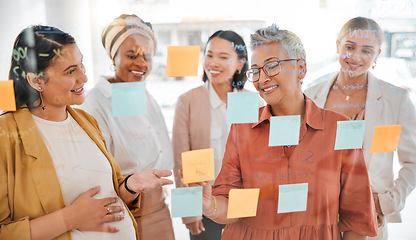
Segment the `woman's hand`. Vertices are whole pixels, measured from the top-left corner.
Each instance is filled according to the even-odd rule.
[[[201,234],[202,231],[205,231],[204,224],[203,226],[202,220],[199,220],[197,221],[185,224],[187,229],[189,230],[192,235],[197,235]]]
[[[162,178],[164,177],[168,177],[172,175],[172,172],[169,170],[147,169],[145,169],[135,174],[128,179],[127,184],[128,188],[138,193],[141,192],[145,192],[166,185],[173,184],[173,181],[166,179]]]
[[[120,229],[103,224],[107,222],[113,222],[122,220],[124,216],[115,213],[119,213],[124,211],[123,207],[111,205],[118,201],[118,197],[111,197],[99,199],[92,198],[100,191],[100,186],[96,186],[83,193],[69,206],[64,211],[64,220],[69,230],[76,229],[94,231],[98,231],[114,233],[119,231]]]

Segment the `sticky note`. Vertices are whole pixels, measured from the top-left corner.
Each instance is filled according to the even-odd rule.
[[[300,127],[300,115],[292,115],[290,116],[279,116],[271,117],[270,120],[269,146],[277,146],[294,145],[298,145],[299,141]]]
[[[202,216],[202,186],[198,186],[194,187],[188,187],[173,189],[171,191],[171,217],[179,217]]]
[[[227,214],[227,218],[234,218],[249,217],[256,216],[259,195],[260,189],[258,188],[254,188],[250,189],[231,189],[229,193],[229,197]]]
[[[337,121],[337,129],[336,133],[335,146],[334,150],[351,149],[361,149],[363,144],[365,129],[365,120],[358,120],[354,121]]]
[[[0,81],[0,110],[7,111],[16,111],[16,105],[14,91],[13,81],[11,80],[7,81]]]
[[[194,76],[198,76],[198,66],[199,62],[200,46],[167,46],[167,59],[166,72],[166,76],[173,77]]]
[[[394,152],[397,148],[400,137],[401,131],[401,125],[386,125],[384,126],[375,126],[374,133],[370,150],[370,153],[385,152]]]
[[[214,155],[214,151],[213,147],[208,149],[203,149],[184,152],[181,155],[182,159],[183,179],[183,183],[190,183],[214,180],[215,178]]]
[[[257,123],[259,118],[259,92],[230,92],[227,96],[227,123]]]
[[[124,82],[120,83],[111,83],[112,99],[112,104],[113,116],[117,117],[120,116],[124,116],[145,115],[147,111],[146,106],[146,88],[144,82]]]
[[[308,183],[300,183],[298,184],[293,184],[279,185],[278,208],[277,212],[280,213],[297,212],[306,211],[307,207],[308,185]]]

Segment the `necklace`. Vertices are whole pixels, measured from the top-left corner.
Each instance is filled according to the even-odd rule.
[[[357,88],[359,88],[359,90],[352,93],[348,94],[338,85],[337,81],[335,81],[336,86],[333,86],[333,88],[334,90],[339,89],[341,92],[342,93],[346,96],[345,100],[348,101],[352,95],[361,91],[364,89],[368,88],[363,86],[360,89],[357,83]],[[351,87],[355,88],[354,86]],[[344,88],[346,87],[344,86],[343,86]]]

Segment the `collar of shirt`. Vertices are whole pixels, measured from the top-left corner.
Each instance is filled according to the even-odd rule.
[[[304,94],[305,104],[305,111],[304,122],[310,127],[311,127],[315,129],[320,129],[322,130],[324,125],[323,122],[324,114],[324,110],[320,108],[310,99]],[[261,108],[260,111],[259,121],[256,123],[251,124],[253,129],[261,123],[267,120],[270,122],[270,117],[272,117],[270,110],[270,106],[268,103],[267,105]]]
[[[225,104],[226,103],[222,102],[212,85],[210,81],[208,79],[205,83],[205,87],[206,87],[208,92],[210,103],[212,109],[216,109]]]
[[[100,80],[97,82],[96,86],[102,93],[106,98],[110,98],[112,95],[111,87],[111,83],[107,80],[113,77],[107,76],[102,76],[98,79]]]

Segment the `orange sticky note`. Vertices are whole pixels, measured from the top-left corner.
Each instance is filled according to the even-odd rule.
[[[7,111],[16,111],[16,107],[13,82],[14,81],[10,80],[8,81],[0,81],[0,110]]]
[[[234,218],[249,217],[256,216],[258,201],[260,189],[258,188],[254,188],[250,189],[231,189],[229,193],[228,209],[227,214],[227,218]]]
[[[196,46],[167,46],[167,59],[166,72],[166,76],[173,77],[193,76],[197,76],[198,74],[199,57],[200,51],[200,45]]]
[[[385,152],[394,152],[397,148],[400,137],[401,131],[401,125],[387,125],[383,126],[375,126],[375,128],[372,142],[370,150],[370,153]]]
[[[184,152],[182,154],[183,182],[186,183],[191,183],[198,182],[207,181],[215,179],[214,156],[214,151],[213,147],[208,149],[203,149]]]

